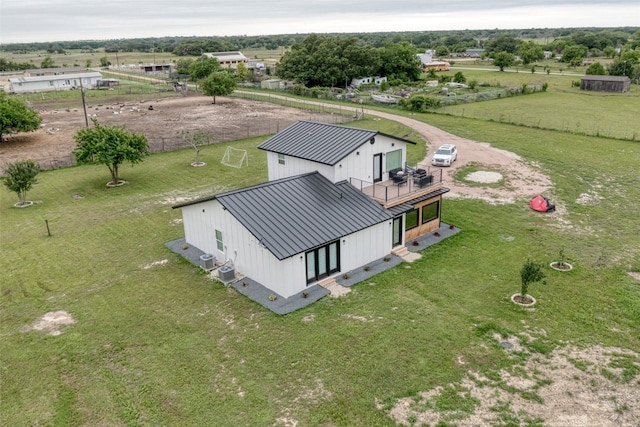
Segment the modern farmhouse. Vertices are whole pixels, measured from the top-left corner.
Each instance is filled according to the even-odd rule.
[[[449,189],[442,187],[441,170],[420,169],[406,165],[406,147],[413,142],[374,131],[300,120],[258,146],[267,152],[269,182],[184,203],[173,206],[182,210],[186,244],[212,255],[222,264],[233,264],[235,271],[259,283],[279,296],[289,298],[306,291],[320,282],[371,263],[405,247],[405,243],[439,228],[442,196]]]

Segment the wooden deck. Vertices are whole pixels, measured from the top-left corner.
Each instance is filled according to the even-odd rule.
[[[421,185],[413,179],[412,175],[408,176],[406,182],[402,183],[395,182],[391,179],[384,181],[373,183],[353,178],[349,182],[362,192],[386,207],[390,207],[418,197],[423,194],[426,194],[435,190],[442,185],[442,171],[438,169],[430,173],[433,178],[429,183]]]

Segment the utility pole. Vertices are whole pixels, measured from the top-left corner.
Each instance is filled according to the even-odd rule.
[[[81,95],[84,113],[86,127],[89,128],[88,117],[87,109],[86,105],[85,96],[85,89],[83,85],[82,78],[83,77],[80,77]]]

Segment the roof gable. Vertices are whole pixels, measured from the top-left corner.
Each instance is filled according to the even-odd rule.
[[[306,121],[298,121],[259,145],[258,148],[274,152],[333,166],[345,157],[376,136],[379,132],[370,130]]]
[[[391,214],[346,181],[335,184],[316,171],[311,173],[269,182],[262,184],[175,206],[177,208],[215,199],[239,221],[265,247],[277,258],[282,260],[335,240],[392,218]]]

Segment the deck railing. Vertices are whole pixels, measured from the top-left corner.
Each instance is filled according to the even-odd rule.
[[[427,168],[425,174],[419,174],[415,168],[405,168],[405,172],[406,179],[391,179],[384,181],[374,183],[356,178],[350,178],[350,183],[360,191],[378,201],[385,204],[392,201],[410,196],[416,197],[422,193],[427,193],[432,190],[432,187],[441,185],[442,181],[442,169],[438,168]]]

